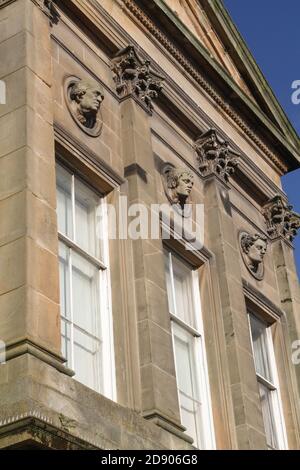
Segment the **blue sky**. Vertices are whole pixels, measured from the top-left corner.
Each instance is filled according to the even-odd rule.
[[[300,29],[299,25],[300,13],[300,0],[222,0],[239,31],[245,40],[256,61],[269,83],[288,117],[300,136],[300,105],[293,104],[291,99],[292,91],[291,85],[294,80],[300,80],[300,55],[299,51],[300,39]],[[300,169],[299,169],[284,176],[282,180],[284,189],[288,196],[290,202],[296,211],[300,213]],[[300,232],[294,241],[298,274],[300,278]]]

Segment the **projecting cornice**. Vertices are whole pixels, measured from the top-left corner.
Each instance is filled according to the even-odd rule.
[[[183,35],[176,22],[176,17],[171,19],[161,11],[153,8],[159,0],[147,0],[141,9],[137,4],[145,0],[112,0],[139,26],[143,30],[147,29],[147,34],[166,55],[166,61],[171,54],[179,68],[185,68],[186,76],[193,83],[198,83],[199,87],[215,102],[217,107],[242,129],[244,135],[262,154],[263,158],[281,174],[285,173],[299,166],[299,154],[268,118],[244,95],[239,87],[220,71],[220,75],[213,80],[207,80],[206,71],[218,65],[209,62],[207,51],[201,45],[188,31],[184,31],[188,36]],[[67,9],[66,3],[60,3],[60,9],[72,17],[75,23],[83,17],[93,41],[97,38],[105,48],[108,55],[113,58],[117,52],[128,44],[132,43],[138,48],[139,54],[144,60],[150,59],[154,70],[164,76],[164,71],[155,61],[155,57],[149,57],[134,40],[107,11],[103,8],[98,0],[89,0],[89,4],[84,0],[69,0]],[[164,111],[171,114],[172,118],[194,139],[207,128],[215,125],[199,106],[174,82],[173,77],[165,76],[164,88],[158,101],[158,106],[163,106]],[[211,83],[221,83],[222,81],[228,92],[225,97],[220,94],[212,87]],[[167,23],[164,28],[157,26],[157,19],[155,15],[158,11]],[[182,41],[182,47],[177,47],[179,37]],[[172,36],[167,31],[172,25],[173,31]],[[229,135],[222,138],[230,141]],[[237,93],[241,93],[243,100],[239,98]],[[149,6],[153,7],[146,16]],[[181,102],[185,102],[188,106],[182,106]],[[251,127],[247,121],[251,117]],[[205,79],[202,74],[205,69]],[[255,113],[250,107],[255,107]]]
[[[128,10],[175,59],[216,103],[240,128],[270,159],[278,168],[280,172],[284,173],[300,167],[300,147],[299,140],[294,133],[293,144],[265,113],[251,100],[231,78],[210,56],[206,50],[167,6],[162,0],[119,0],[126,6]],[[275,147],[283,157],[278,157],[270,148]],[[200,69],[205,69],[208,79],[201,73]],[[219,87],[219,91],[210,84],[215,82]],[[257,128],[261,135],[258,136]],[[291,128],[289,122],[287,127]]]

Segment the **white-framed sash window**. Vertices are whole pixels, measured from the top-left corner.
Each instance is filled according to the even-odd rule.
[[[190,266],[172,252],[165,250],[165,267],[169,308],[172,324],[172,332],[178,394],[182,424],[186,429],[187,434],[193,438],[195,447],[202,449],[215,449],[215,442],[207,366],[201,310],[198,273]]]
[[[115,400],[115,376],[112,320],[110,300],[109,266],[105,200],[72,172],[57,163],[56,169],[57,189],[57,210],[59,247],[60,293],[62,344],[62,353],[67,360],[67,365],[75,371],[75,379],[98,392],[103,394],[110,398]]]
[[[249,319],[251,334],[253,352],[257,379],[262,409],[267,444],[269,449],[287,449],[287,439],[282,407],[281,402],[279,386],[277,370],[275,359],[271,329],[266,323],[253,314],[249,312]]]

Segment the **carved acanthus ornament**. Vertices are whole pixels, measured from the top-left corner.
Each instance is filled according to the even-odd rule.
[[[195,143],[195,149],[199,166],[199,170],[202,176],[207,176],[213,174],[217,174],[222,179],[228,182],[230,177],[234,172],[238,164],[238,159],[239,155],[230,148],[228,142],[223,140],[219,137],[214,129],[211,129],[203,134]]]
[[[153,112],[153,105],[152,100],[157,98],[162,88],[162,84],[163,78],[151,70],[150,63],[148,60],[142,61],[138,56],[133,45],[129,45],[124,49],[120,50],[116,55],[113,61],[112,70],[114,74],[114,80],[116,84],[116,90],[119,96],[124,97],[132,95],[138,98],[145,105],[149,112]]]
[[[284,200],[280,194],[279,194],[270,199],[263,209],[263,214],[265,218],[267,226],[267,231],[270,237],[273,238],[282,237],[291,242],[292,242],[295,237],[300,226],[300,215],[294,211],[292,206],[287,204]]]

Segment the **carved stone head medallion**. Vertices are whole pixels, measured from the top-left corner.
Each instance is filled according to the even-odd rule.
[[[187,169],[183,168],[176,168],[170,164],[165,164],[162,170],[163,183],[166,195],[169,201],[172,205],[182,216],[187,217],[191,215],[191,205],[190,196],[194,183],[194,177],[191,171]]]
[[[103,123],[100,109],[104,96],[102,87],[95,81],[86,79],[82,80],[77,77],[72,76],[67,78],[65,82],[65,97],[68,108],[75,122],[84,132],[93,137],[98,137],[101,132]]]
[[[247,268],[252,275],[258,280],[262,280],[264,276],[264,257],[266,253],[268,244],[267,239],[265,236],[257,234],[252,235],[247,232],[240,232],[239,237],[240,247],[243,260]]]

